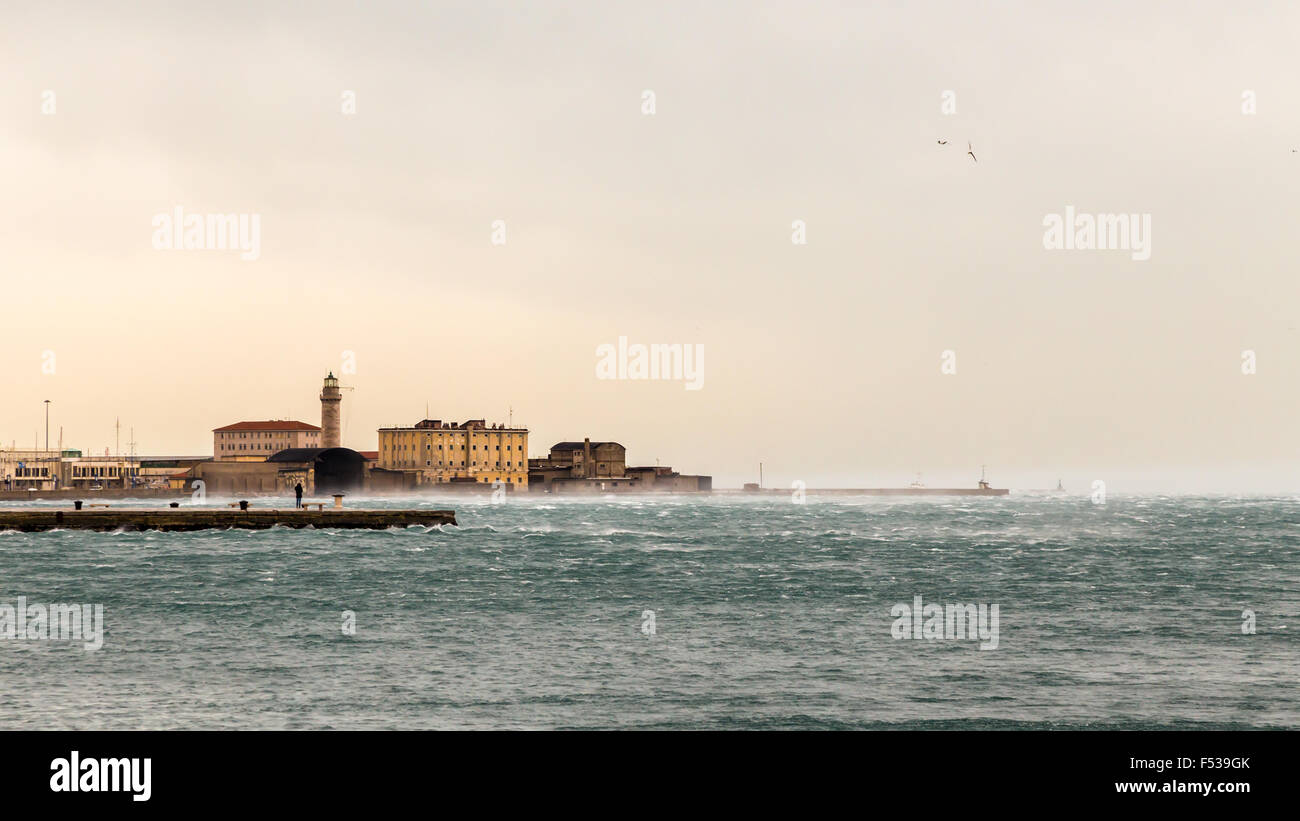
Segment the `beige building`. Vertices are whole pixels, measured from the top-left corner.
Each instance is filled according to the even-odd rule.
[[[547,458],[529,460],[529,490],[558,493],[663,492],[708,492],[712,490],[711,476],[681,474],[665,466],[628,467],[626,463],[626,448],[618,442],[594,442],[586,438],[582,442],[568,441],[553,445]]]
[[[571,441],[557,443],[551,447],[546,467],[550,469],[567,469],[567,476],[573,478],[624,478],[626,467],[626,448],[618,442],[592,442],[589,438],[581,442]]]
[[[526,487],[528,482],[527,429],[485,424],[484,420],[469,420],[460,424],[425,419],[411,427],[386,427],[378,430],[377,466],[382,469],[416,473],[420,485],[460,482],[494,483],[498,481],[506,485]]]
[[[579,489],[589,491],[611,491],[631,484],[631,479],[626,476],[626,447],[617,442],[603,441],[594,442],[587,438],[580,442],[572,441],[559,442],[552,446],[548,457],[530,460],[530,489],[535,491],[558,492],[562,489]]]
[[[0,449],[0,490],[53,490],[60,486],[62,475],[62,452],[58,450],[28,449]]]
[[[134,487],[140,483],[140,460],[126,455],[84,456],[80,450],[0,450],[0,490],[56,490],[64,488],[99,489],[120,489]]]
[[[134,487],[139,483],[140,463],[139,459],[127,456],[83,456],[79,454],[74,456],[64,456],[60,487],[67,487],[89,489],[99,488],[106,489],[122,489]]]
[[[321,428],[307,423],[288,420],[270,420],[266,421],[245,421],[214,429],[213,453],[215,461],[263,461],[278,452],[293,448],[321,448]]]

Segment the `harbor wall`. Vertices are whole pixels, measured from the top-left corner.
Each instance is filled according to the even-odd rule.
[[[162,488],[139,488],[131,489],[111,488],[95,491],[82,488],[65,488],[57,490],[22,491],[0,491],[0,501],[35,501],[64,500],[70,505],[75,499],[90,502],[102,499],[181,499],[189,496],[189,491],[184,491]]]

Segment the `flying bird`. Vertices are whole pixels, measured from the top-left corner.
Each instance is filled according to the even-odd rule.
[[[949,142],[945,140],[939,140],[937,141],[939,145],[945,145]]]
[[[971,145],[968,140],[968,150],[967,154],[971,156],[973,161],[977,162],[977,159],[974,154]]]

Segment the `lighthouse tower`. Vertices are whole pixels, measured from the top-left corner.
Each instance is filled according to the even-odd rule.
[[[321,448],[335,448],[341,446],[340,424],[341,404],[341,393],[338,380],[331,371],[324,381],[320,397],[321,403],[321,425],[322,431]]]

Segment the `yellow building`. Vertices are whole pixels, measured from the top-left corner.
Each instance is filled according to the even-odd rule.
[[[377,466],[384,469],[418,473],[420,485],[455,482],[501,483],[523,488],[528,484],[527,429],[485,424],[484,420],[469,420],[460,424],[425,419],[411,427],[386,427],[378,430],[379,445]]]

